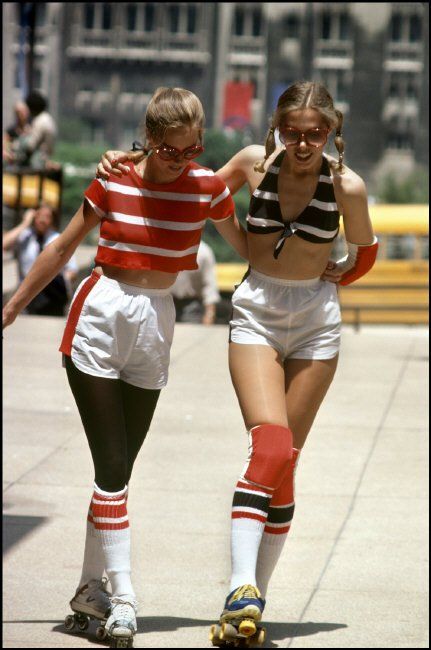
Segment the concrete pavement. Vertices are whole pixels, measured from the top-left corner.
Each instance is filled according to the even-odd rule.
[[[297,474],[296,511],[290,535],[271,584],[265,616],[269,648],[428,648],[428,533],[427,330],[419,327],[363,327],[359,333],[345,326],[339,368],[303,452]],[[175,329],[170,380],[160,399],[150,433],[136,464],[130,490],[129,508],[132,530],[133,575],[140,606],[135,648],[209,648],[208,629],[220,612],[228,589],[230,508],[234,486],[247,452],[247,440],[227,367],[227,326],[179,325]],[[21,316],[4,334],[4,460],[4,510],[5,520],[3,642],[5,648],[98,647],[92,626],[87,634],[66,633],[62,624],[80,574],[87,508],[91,493],[92,471],[90,456],[77,412],[57,350],[64,325],[62,319]]]

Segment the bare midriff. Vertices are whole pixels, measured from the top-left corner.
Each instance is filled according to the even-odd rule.
[[[250,267],[261,273],[276,278],[290,280],[305,280],[320,277],[325,270],[331,251],[333,242],[321,244],[307,241],[296,235],[287,238],[277,259],[273,255],[275,247],[281,235],[281,231],[276,233],[262,234],[247,233]]]
[[[117,267],[106,265],[99,265],[95,267],[95,271],[100,274],[123,283],[150,289],[167,289],[174,283],[178,273],[170,273],[154,270],[124,269]]]

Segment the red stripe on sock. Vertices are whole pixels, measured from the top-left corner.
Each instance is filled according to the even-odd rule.
[[[124,529],[129,527],[129,521],[123,521],[125,522],[116,523],[94,522],[93,522],[96,529],[99,530],[117,530]]]
[[[279,535],[287,533],[290,529],[290,525],[285,527],[273,528],[266,525],[264,529],[264,532],[276,535]]]
[[[236,512],[232,512],[232,519],[240,518],[244,518],[253,519],[260,521],[263,523],[265,523],[268,517],[252,513],[238,511],[234,511]]]
[[[100,278],[99,274],[93,271],[91,275],[81,288],[78,295],[75,298],[71,307],[62,340],[59,350],[67,356],[71,356],[72,342],[75,334],[76,328],[82,309],[84,301],[92,289]]]
[[[237,488],[241,488],[253,491],[259,492],[263,492],[269,496],[272,496],[273,492],[274,491],[270,489],[265,487],[262,487],[247,483],[240,481],[237,484]]]

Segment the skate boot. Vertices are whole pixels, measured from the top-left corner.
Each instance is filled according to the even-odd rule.
[[[107,579],[104,578],[100,580],[90,580],[90,582],[77,590],[75,595],[70,602],[70,606],[74,613],[73,615],[68,615],[65,619],[65,628],[70,631],[77,627],[79,631],[83,632],[87,630],[89,626],[90,620],[97,620],[100,624],[96,631],[96,636],[100,641],[106,637],[105,624],[110,612],[111,605],[109,595],[106,589]]]
[[[106,622],[105,629],[110,638],[110,648],[129,648],[133,647],[133,637],[136,633],[137,629],[136,615],[137,609],[137,604],[135,600],[131,599],[124,599],[121,597],[111,597],[111,611],[109,617]]]
[[[261,619],[263,610],[265,606],[265,602],[257,588],[251,585],[243,585],[229,594],[226,600],[225,605],[218,624],[212,626],[210,632],[210,640],[214,646],[220,647],[230,645],[238,647],[247,647],[264,644],[266,634],[265,629],[257,624]]]

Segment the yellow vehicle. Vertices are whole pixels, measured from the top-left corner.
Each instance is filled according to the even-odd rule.
[[[429,269],[428,252],[428,205],[404,204],[400,205],[376,204],[369,207],[373,228],[379,240],[379,251],[377,260],[372,270],[353,284],[338,289],[344,322],[358,326],[363,323],[424,324],[428,323],[428,273]],[[239,283],[247,269],[247,264],[217,264],[217,275],[220,292],[231,295],[235,285]],[[342,256],[344,248],[342,227],[337,243],[337,256]]]

